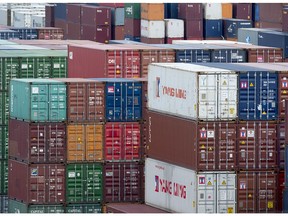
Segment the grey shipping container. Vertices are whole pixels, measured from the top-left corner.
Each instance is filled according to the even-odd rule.
[[[8,212],[11,213],[35,213],[39,214],[48,213],[52,214],[59,213],[64,213],[64,205],[30,205],[11,199],[10,198],[8,202],[9,204]]]
[[[238,42],[250,43],[254,45],[259,45],[259,33],[269,31],[271,31],[271,29],[255,28],[239,28],[238,30],[238,34],[237,39],[238,37]]]
[[[8,196],[6,195],[0,195],[0,213],[8,213]]]
[[[124,25],[124,16],[125,18],[124,11],[124,7],[120,7],[114,8],[111,7],[111,17],[112,21],[111,24],[117,26],[119,26]]]
[[[253,26],[253,24],[251,20],[233,19],[223,19],[223,33],[225,38],[227,39],[232,38],[237,39],[238,35],[238,29],[241,28],[252,28]]]

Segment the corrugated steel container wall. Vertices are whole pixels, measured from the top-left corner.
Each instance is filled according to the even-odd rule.
[[[238,157],[238,162],[237,167],[241,169],[251,170],[254,169],[274,169],[278,168],[277,153],[277,125],[275,122],[263,121],[248,121],[245,123],[240,122],[238,125],[238,147],[237,151]]]
[[[14,78],[18,78],[19,76],[20,63],[18,59],[17,58],[7,57],[1,57],[0,60],[0,75],[4,81],[0,82],[0,89],[3,90],[7,91],[9,88],[10,79]]]
[[[288,98],[288,69],[287,67],[287,72],[284,72],[278,73],[278,92],[279,96],[278,105],[279,110],[278,113],[279,113],[278,115],[279,119],[285,119],[285,100],[287,100]]]
[[[239,28],[238,30],[238,34],[237,39],[238,37],[238,42],[250,43],[254,45],[259,45],[259,33],[267,31],[271,31],[271,29],[267,29],[253,28]]]
[[[202,20],[203,18],[203,5],[200,3],[179,3],[178,8],[178,18],[181,19],[186,20],[184,21],[191,20]]]
[[[111,7],[118,8],[123,8],[125,6],[124,3],[97,3],[101,6]]]
[[[149,158],[145,160],[145,203],[152,206],[162,209],[166,211],[185,213],[196,213],[196,207],[197,203],[196,199],[197,189],[196,180],[197,182],[196,171],[188,169],[171,164]]]
[[[0,159],[8,159],[8,126],[0,126]]]
[[[260,19],[259,12],[260,14],[259,9],[259,3],[252,3],[252,19],[254,22],[258,22]]]
[[[222,8],[222,17],[223,19],[228,18],[233,18],[233,4],[231,3],[223,3],[221,4]]]
[[[69,4],[69,2],[66,6],[66,21],[74,23],[81,23],[81,4]]]
[[[52,70],[51,77],[54,78],[63,78],[67,77],[67,72],[68,62],[67,58],[68,54],[66,49],[62,54],[60,49],[59,54],[54,56],[52,55],[51,59],[52,63]],[[56,52],[55,50],[52,52]]]
[[[46,5],[45,8],[45,26],[48,27],[54,27],[55,23],[55,21],[54,6],[48,5]]]
[[[283,62],[283,53],[281,49],[279,48],[273,48],[267,49],[258,48],[254,49],[248,49],[248,62],[255,62],[259,63],[268,62],[274,63],[275,62]]]
[[[165,38],[153,38],[141,37],[140,41],[143,43],[150,44],[164,44],[165,42]]]
[[[141,35],[142,37],[153,38],[164,38],[165,36],[165,24],[164,20],[151,20],[153,21],[141,19]]]
[[[125,18],[124,11],[124,7],[118,7],[116,8],[112,7],[110,8],[111,10],[111,24],[115,26],[122,25],[124,25],[124,16]]]
[[[184,37],[184,21],[179,19],[164,19],[165,23],[165,37],[174,38]]]
[[[202,62],[211,62],[211,54],[210,50],[206,49],[196,49],[185,47],[181,46],[183,47],[177,47],[179,48],[175,47],[175,62],[191,63]]]
[[[204,19],[222,19],[222,7],[221,3],[203,3],[204,9]]]
[[[0,91],[0,124],[3,125],[8,125],[9,113],[9,96],[8,91]]]
[[[140,20],[141,18],[141,4],[139,3],[124,3],[125,20],[126,19],[133,19]]]
[[[157,20],[163,20],[164,18],[164,4],[162,3],[141,3],[141,19],[152,21],[152,20],[156,21]]]
[[[66,84],[59,81],[48,79],[12,79],[10,87],[10,115],[12,118],[23,119],[27,121],[66,121]]]
[[[2,40],[15,39],[19,39],[20,37],[19,33],[17,31],[9,30],[0,30],[0,39]]]
[[[284,32],[288,32],[288,7],[286,6],[287,7],[283,7],[282,12],[283,16],[282,14],[282,31]]]
[[[38,39],[53,40],[62,40],[64,37],[64,30],[61,28],[42,28],[41,30],[41,28],[37,30],[38,32]]]
[[[116,77],[118,78],[123,77],[127,78],[140,77],[140,52],[130,46],[119,48],[109,45],[78,46],[72,45],[68,45],[68,78],[87,78],[108,77],[112,78]],[[95,70],[95,65],[97,65],[97,70]]]
[[[105,124],[105,142],[104,146],[105,156],[105,161],[117,162],[118,161],[140,161],[142,157],[142,153],[141,136],[141,129],[139,123],[131,123],[125,122],[127,123],[117,122],[109,122]]]
[[[178,19],[178,9],[179,11],[178,3],[164,3],[164,16],[165,20],[167,18],[171,18]]]
[[[64,205],[28,205],[24,203],[16,201],[16,200],[9,199],[9,213],[35,213],[39,214],[44,213],[64,213]]]
[[[222,19],[220,20],[212,20],[204,19],[204,38],[207,39],[212,38],[210,39],[215,39],[217,38],[222,39],[222,34],[223,36],[222,29],[223,31],[222,24]]]
[[[80,163],[76,164],[67,164],[66,169],[66,203],[78,203],[76,204],[85,203],[98,203],[102,202],[103,198],[103,166],[99,163]]]
[[[226,39],[229,38],[236,38],[237,40],[238,34],[238,29],[243,28],[252,28],[253,26],[253,24],[251,20],[232,19],[223,19],[223,34]]]
[[[67,35],[66,39],[76,40],[80,40],[81,38],[81,27],[80,23],[77,23],[67,22]]]
[[[288,155],[288,150],[287,143],[284,148],[284,155],[285,153],[284,158],[285,164],[284,168],[285,172],[285,188],[287,188],[288,186],[288,171],[287,173],[288,167],[288,159],[287,161]]]
[[[221,47],[218,48],[220,49],[217,49],[211,50],[211,62],[228,63],[240,63],[247,62],[247,51],[244,49],[238,48],[240,49],[221,49]]]
[[[0,180],[0,194],[5,195],[7,195],[8,191],[8,160],[6,159],[2,160],[0,160],[0,177],[1,175]]]
[[[55,20],[58,19],[66,20],[67,14],[66,15],[67,4],[65,3],[57,3],[54,10],[55,16]]]
[[[90,6],[86,5],[81,5],[81,25],[92,25],[96,26],[105,25],[111,25],[112,20],[111,19],[111,8],[105,7]]]
[[[66,20],[59,19],[55,18],[55,27],[62,28],[63,30],[64,35],[63,39],[67,39],[68,28],[68,24],[67,24]]]
[[[285,122],[282,122],[282,121],[277,124],[277,161],[279,168],[283,170],[285,165],[285,145],[286,147],[285,138]]]
[[[135,19],[125,18],[124,33],[126,35],[130,35],[134,37],[139,37],[141,36],[141,32],[140,28],[141,24],[141,20],[139,19]]]
[[[89,40],[96,41],[102,43],[108,43],[112,36],[111,27],[108,25],[104,26],[86,25],[81,25],[81,40]]]
[[[233,6],[233,18],[239,19],[252,20],[252,3],[234,3]]]
[[[66,127],[64,123],[30,123],[18,120],[10,119],[9,122],[9,157],[20,161],[24,161],[28,163],[60,163],[66,161]]]
[[[19,39],[28,40],[34,39],[38,39],[37,29],[33,28],[10,28],[13,30],[18,32],[19,34]]]
[[[118,162],[114,163],[106,163],[104,166],[104,203],[117,202],[144,202],[144,196],[142,193],[142,188],[144,187],[142,183],[142,179],[144,178],[144,174],[143,165],[135,162],[134,163],[130,162]]]
[[[153,158],[180,166],[195,170],[197,169],[197,126],[196,122],[185,119],[151,111],[147,111],[147,115],[143,127],[143,145],[146,146],[146,154],[149,158]],[[176,142],[179,145],[175,145]],[[177,129],[181,128],[181,130]]]
[[[278,76],[276,73],[265,71],[255,72],[257,71],[250,71],[239,74],[239,90],[238,109],[239,113],[238,118],[241,120],[272,120],[277,119],[278,115]]]
[[[265,21],[275,23],[282,23],[282,19],[283,15],[282,11],[283,7],[283,3],[275,3],[271,4],[265,3],[258,3],[259,7],[259,11],[260,21]]]
[[[236,180],[237,178],[235,172],[198,172],[197,177],[197,213],[236,213],[236,187],[237,189]]]
[[[23,202],[27,204],[60,204],[65,202],[65,169],[66,169],[64,164],[28,164],[17,161],[11,160],[9,158],[8,165],[8,179],[9,177],[8,186],[8,197]],[[21,184],[18,183],[21,182]]]
[[[104,137],[103,124],[90,123],[88,124],[67,124],[67,162],[86,162],[92,161],[96,162],[98,161],[102,161],[104,157],[103,155]]]
[[[168,212],[145,204],[131,203],[109,203],[105,206],[106,210],[102,213],[131,213],[153,213],[168,213]]]
[[[268,29],[272,29],[280,32],[281,30],[282,32],[282,23],[276,23],[270,22],[260,21],[258,22],[254,22],[254,26],[257,28],[261,28],[263,29],[267,28]]]
[[[68,213],[91,213],[89,214],[98,213],[102,213],[102,205],[100,204],[91,204],[85,203],[87,204],[70,204],[66,205],[65,212]]]
[[[277,197],[278,203],[278,211],[276,212],[283,213],[283,197],[285,186],[285,178],[284,171],[280,171],[279,173],[278,171],[278,175],[277,177],[278,181],[277,190],[278,188],[277,194],[278,192],[278,199]]]
[[[8,196],[6,195],[0,195],[0,213],[8,213]]]
[[[203,20],[185,20],[184,25],[185,25],[184,28],[185,39],[188,40],[202,40],[203,38]]]
[[[112,26],[112,32],[111,30],[112,36],[112,38],[116,40],[124,40],[124,30],[125,26],[123,25],[120,26],[120,25],[116,26]]]
[[[264,171],[262,172],[258,171],[252,172],[254,171],[244,171],[237,174],[238,179],[237,180],[237,196],[238,200],[237,201],[237,205],[238,213],[275,213],[277,208],[277,173],[270,171]]]

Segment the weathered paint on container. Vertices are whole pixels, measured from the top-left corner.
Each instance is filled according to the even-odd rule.
[[[213,38],[213,39],[217,38],[222,39],[221,35],[222,36],[223,35],[222,30],[223,30],[222,25],[222,19],[220,20],[212,20],[204,19],[204,33],[203,35],[205,39]]]
[[[223,35],[226,39],[229,38],[233,38],[237,39],[238,35],[238,29],[243,28],[252,28],[253,26],[253,24],[251,20],[235,19],[223,19]]]
[[[9,98],[8,91],[0,91],[0,124],[3,125],[8,125],[9,113]]]
[[[131,213],[153,213],[168,213],[168,212],[145,204],[131,203],[109,203],[105,205],[105,209],[106,209],[104,213]]]
[[[82,5],[81,8],[81,24],[84,25],[92,25],[96,26],[105,25],[111,25],[111,8],[105,7],[94,6],[86,5]]]
[[[252,3],[234,3],[233,6],[233,18],[239,19],[252,20]]]
[[[97,213],[102,213],[102,206],[99,202],[99,204],[91,204],[87,203],[85,204],[70,204],[66,205],[65,209],[65,213]]]
[[[104,203],[119,202],[144,202],[144,196],[142,193],[142,188],[144,187],[142,182],[144,178],[143,168],[144,166],[142,164],[134,162],[117,162],[113,163],[106,163],[104,166],[103,176],[104,176]]]
[[[135,19],[125,18],[124,33],[126,35],[130,35],[134,37],[140,37],[141,35],[141,29],[140,31],[141,24],[141,20],[139,19]]]
[[[141,18],[141,4],[139,3],[124,3],[125,19],[133,19],[140,20]]]
[[[53,214],[58,213],[64,213],[64,205],[28,205],[26,204],[15,200],[9,199],[9,213],[38,213],[36,214],[51,213]]]
[[[164,38],[165,36],[165,24],[164,20],[147,20],[141,19],[141,35],[142,37],[153,38]]]
[[[203,5],[200,3],[180,3],[178,6],[178,18],[181,19],[186,20],[184,21],[191,20],[202,20],[203,18]]]
[[[66,167],[66,203],[73,203],[77,204],[84,203],[98,203],[102,202],[103,198],[103,166],[99,163],[79,163],[75,164],[68,164]]]
[[[162,3],[141,3],[141,19],[152,21],[153,20],[163,20],[164,18],[164,4]]]
[[[3,159],[1,160],[0,161],[0,171],[1,175],[0,180],[0,194],[5,195],[7,195],[8,191],[8,161],[7,159]]]
[[[66,161],[66,127],[64,123],[32,123],[11,119],[9,121],[9,157],[20,161],[24,161],[27,163],[60,163]]]
[[[8,195],[10,199],[14,199],[22,202],[26,204],[58,204],[65,203],[65,171],[66,169],[64,164],[30,164],[24,163],[14,160],[8,159],[8,189]],[[21,182],[21,184],[18,183]]]
[[[222,19],[222,7],[221,3],[203,3],[204,11],[204,19]]]
[[[165,23],[165,37],[172,38],[183,38],[184,36],[184,21],[180,19],[164,19]]]
[[[9,213],[8,208],[8,196],[6,195],[0,195],[0,213]]]
[[[10,116],[13,118],[22,119],[28,121],[66,121],[66,87],[65,83],[59,81],[48,79],[12,79],[10,87]]]
[[[162,209],[166,211],[182,213],[196,213],[196,208],[197,202],[196,198],[197,190],[197,179],[195,171],[157,160],[148,157],[145,161],[145,203],[152,206]]]
[[[197,213],[205,213],[203,214],[210,213],[236,213],[236,200],[237,184],[236,182],[237,178],[235,172],[226,172],[222,171],[216,172],[198,172],[197,177]]]
[[[0,126],[0,159],[8,159],[8,126]]]

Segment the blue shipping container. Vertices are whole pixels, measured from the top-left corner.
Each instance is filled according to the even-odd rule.
[[[19,39],[27,40],[38,39],[38,33],[36,29],[34,28],[13,28],[11,29],[19,33]]]
[[[238,37],[238,29],[241,28],[252,28],[253,26],[253,24],[251,20],[233,19],[224,19],[223,22],[223,33],[225,38],[233,38],[237,39]]]
[[[176,60],[175,62],[191,63],[204,62],[211,62],[211,55],[210,50],[198,49],[178,49],[180,50],[175,50],[176,56]]]
[[[220,38],[218,39],[222,39],[223,32],[222,19],[218,20],[214,20],[204,19],[204,38],[207,39],[211,38],[215,39]]]
[[[247,62],[247,51],[242,49],[213,49],[215,50],[211,50],[211,62],[224,63],[240,63]]]
[[[285,188],[283,191],[283,206],[282,204],[283,208],[283,213],[288,213],[288,188]],[[280,201],[281,203],[281,200]]]
[[[105,82],[105,105],[106,121],[116,122],[121,121],[137,121],[142,119],[142,83],[138,81],[128,80],[130,79],[118,78],[117,79],[111,78],[93,78],[93,80],[97,80]]]
[[[19,33],[17,31],[9,30],[0,30],[0,39],[2,40],[15,39],[19,39]]]
[[[129,40],[139,42],[141,42],[141,37],[137,36],[139,37],[134,37],[130,35],[125,35],[124,38],[125,40]]]
[[[278,115],[278,77],[276,73],[264,71],[247,71],[249,72],[239,73],[239,95],[238,102],[239,120],[273,120],[277,119]]]
[[[55,19],[59,19],[66,20],[66,15],[67,17],[66,10],[67,4],[65,3],[57,3],[55,7],[54,12]]]
[[[0,213],[8,213],[8,196],[6,195],[1,195],[0,198]]]
[[[164,3],[164,18],[167,19],[178,19],[178,3]]]
[[[260,21],[259,8],[259,4],[257,3],[252,3],[252,19],[255,23],[256,22]]]

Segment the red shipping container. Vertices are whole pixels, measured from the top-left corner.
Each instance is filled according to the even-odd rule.
[[[184,38],[165,38],[166,43],[168,44],[172,44],[173,40],[184,40]]]
[[[55,19],[55,27],[63,29],[64,38],[62,39],[67,39],[68,27],[68,26],[65,20],[59,19]]]
[[[112,39],[117,40],[124,40],[125,36],[124,38],[124,26],[112,26]]]
[[[81,38],[81,36],[80,31],[81,33],[80,23],[75,23],[67,22],[67,39],[78,40],[82,39]]]
[[[54,6],[46,5],[45,8],[45,26],[48,27],[54,27],[55,25],[54,9]]]
[[[89,40],[96,41],[102,43],[108,43],[111,38],[111,29],[109,25],[103,26],[85,25],[81,25],[81,39],[84,40]]]
[[[143,165],[138,163],[126,162],[119,162],[115,163],[106,163],[104,166],[104,187],[103,185],[104,191],[104,203],[111,202],[144,202],[144,197],[142,189],[144,186],[143,182],[144,174]]]
[[[284,169],[285,163],[285,145],[286,147],[285,138],[285,122],[280,122],[278,123],[277,136],[277,153],[278,151],[277,159],[278,165],[280,169]]]
[[[111,25],[111,9],[106,7],[93,6],[87,5],[83,5],[81,8],[81,24],[88,25],[98,26],[103,25]]]
[[[8,197],[11,199],[15,199],[26,204],[58,204],[65,203],[65,164],[28,164],[13,160],[9,159],[8,162]]]
[[[266,22],[277,23],[282,23],[282,19],[283,15],[282,11],[283,9],[283,3],[276,3],[276,2],[272,4],[270,3],[258,3],[259,11],[259,17],[260,21]]]
[[[141,24],[141,20],[140,19],[136,19],[126,18],[124,20],[124,34],[126,35],[130,35],[134,37],[139,37],[141,36],[141,32],[140,28]]]
[[[66,161],[66,127],[64,123],[32,123],[11,119],[9,121],[9,157],[20,161],[24,161],[30,163],[60,163]]]
[[[233,18],[240,19],[251,20],[252,18],[252,3],[234,3],[233,6]]]
[[[285,186],[285,178],[284,171],[280,171],[278,174],[278,188],[277,186],[278,190],[278,213],[282,213],[283,211],[283,194]]]
[[[140,52],[128,44],[126,47],[119,47],[111,45],[94,45],[83,45],[79,46],[75,45],[68,45],[68,77],[71,78],[112,78],[135,78],[140,77]]]
[[[81,22],[81,6],[83,5],[79,4],[67,4],[66,7],[66,21],[69,22],[76,23],[80,24]]]
[[[284,7],[283,9],[282,16],[282,31],[284,32],[288,32],[288,7]]]
[[[185,38],[188,40],[189,37],[189,40],[202,40],[203,38],[203,20],[187,20],[183,23],[185,23]]]
[[[141,39],[140,39],[142,43],[153,44],[164,44],[165,42],[165,38],[153,38],[141,37]]]
[[[179,3],[178,6],[178,17],[179,19],[188,20],[202,20],[203,18],[203,7],[202,3]]]
[[[273,171],[244,171],[237,174],[237,185],[238,183],[237,190],[237,205],[238,213],[275,213],[277,208],[277,198],[278,200],[277,193],[277,173]]]
[[[64,30],[61,28],[55,28],[51,27],[51,28],[46,27],[44,28],[37,28],[38,34],[38,39],[51,40],[63,40],[64,36]]]
[[[283,120],[285,119],[285,100],[288,100],[288,67],[286,74],[285,72],[279,73],[278,78],[278,93],[279,101],[278,105],[279,111],[278,110],[279,116],[279,118]],[[288,144],[287,142],[286,144]]]
[[[275,122],[263,121],[248,121],[244,123],[240,122],[238,125],[238,151],[237,149],[238,156],[238,168],[243,169],[270,169],[278,167],[277,158],[277,125]]]
[[[104,148],[105,156],[105,160],[114,162],[117,161],[140,161],[141,157],[142,148],[140,136],[140,123],[133,123],[127,122],[123,123],[119,122],[110,122],[105,124],[105,144]]]

